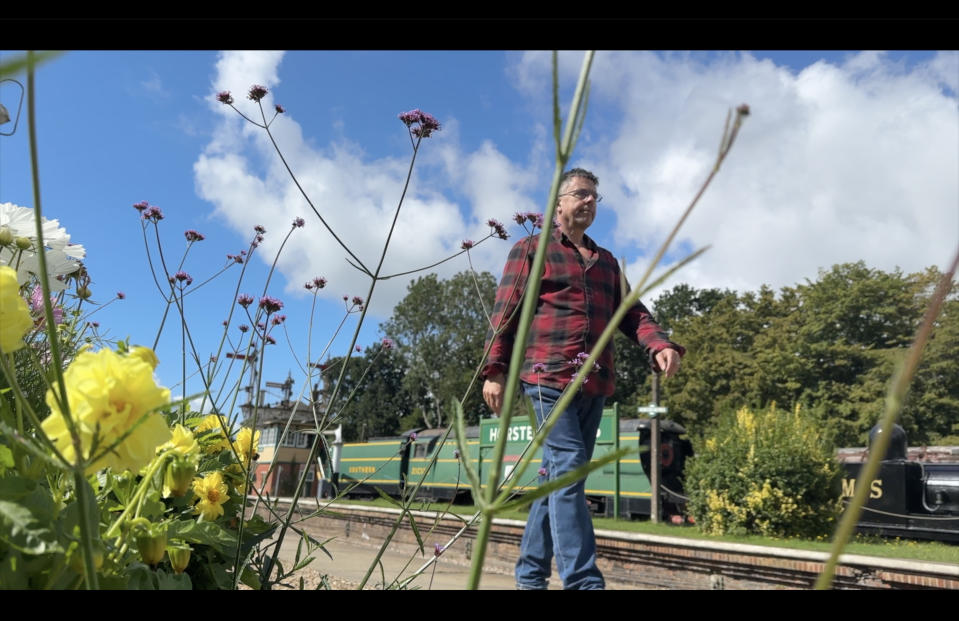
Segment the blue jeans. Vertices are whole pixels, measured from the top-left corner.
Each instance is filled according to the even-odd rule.
[[[554,556],[565,589],[602,589],[606,586],[603,577],[596,565],[596,545],[591,516],[585,499],[585,479],[532,502],[515,571],[517,587],[521,589],[546,589],[551,572],[551,562]],[[543,445],[542,465],[547,475],[539,477],[540,483],[556,478],[588,462],[592,457],[597,431],[600,423],[605,397],[591,397],[580,394],[574,398],[559,418]],[[537,419],[540,426],[562,393],[558,390],[523,383],[525,393],[532,399]]]

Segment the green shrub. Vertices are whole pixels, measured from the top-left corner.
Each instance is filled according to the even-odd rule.
[[[792,413],[778,410],[773,404],[769,409],[755,413],[746,408],[720,418],[712,434],[694,442],[695,457],[686,464],[686,489],[691,490],[689,510],[704,532],[714,534],[735,533],[754,533],[777,537],[821,537],[828,534],[840,511],[840,470],[833,449],[813,419],[797,407]]]

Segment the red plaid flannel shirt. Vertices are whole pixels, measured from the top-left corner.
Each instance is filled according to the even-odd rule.
[[[593,258],[587,263],[575,246],[559,229],[554,229],[547,253],[537,308],[530,330],[520,376],[523,381],[563,390],[577,370],[572,362],[580,352],[591,352],[621,301],[619,265],[610,252],[597,246],[591,238],[584,236],[584,243],[593,253]],[[492,318],[493,327],[509,318],[504,330],[494,338],[483,374],[487,378],[508,371],[522,298],[538,243],[538,236],[530,236],[516,243],[511,250],[496,295]],[[653,354],[670,347],[684,356],[685,348],[671,342],[642,303],[637,302],[620,324],[619,329],[648,352],[651,366],[659,372]],[[584,394],[610,396],[614,391],[613,344],[612,340],[603,351],[582,389]],[[487,337],[487,346],[494,334],[491,330]]]

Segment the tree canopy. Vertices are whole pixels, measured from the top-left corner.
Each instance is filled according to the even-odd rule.
[[[681,372],[665,386],[672,415],[690,428],[701,432],[719,415],[743,407],[762,408],[774,402],[785,408],[800,405],[810,409],[838,445],[862,445],[870,428],[879,420],[890,378],[915,334],[939,273],[934,267],[914,275],[870,269],[862,262],[836,265],[820,272],[816,281],[782,289],[778,294],[768,287],[741,294],[727,292],[703,311],[694,301],[714,297],[679,287],[665,294],[673,340],[688,348]],[[940,442],[959,431],[959,291],[954,285],[902,412],[901,422],[913,444]],[[685,314],[675,300],[689,300]]]

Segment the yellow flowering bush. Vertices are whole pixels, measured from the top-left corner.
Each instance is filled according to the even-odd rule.
[[[686,488],[691,490],[689,509],[703,531],[711,534],[738,533],[748,532],[780,537],[796,536],[817,537],[828,533],[839,511],[839,466],[832,449],[812,418],[797,408],[791,412],[778,410],[774,405],[765,410],[753,412],[745,407],[734,414],[721,417],[712,433],[694,443],[695,455],[686,466]]]
[[[34,326],[26,301],[21,297],[16,271],[3,264],[0,268],[0,351],[10,353],[24,347],[23,336]]]
[[[46,401],[52,412],[42,424],[43,430],[63,456],[72,463],[97,457],[86,469],[87,474],[108,467],[118,470],[128,469],[135,472],[147,465],[153,458],[157,447],[171,439],[172,435],[162,415],[155,411],[170,402],[170,391],[155,384],[152,366],[137,356],[121,356],[108,348],[95,352],[83,352],[77,356],[64,373],[67,402],[72,420],[80,439],[82,455],[78,455],[63,411],[52,389],[47,391]]]

